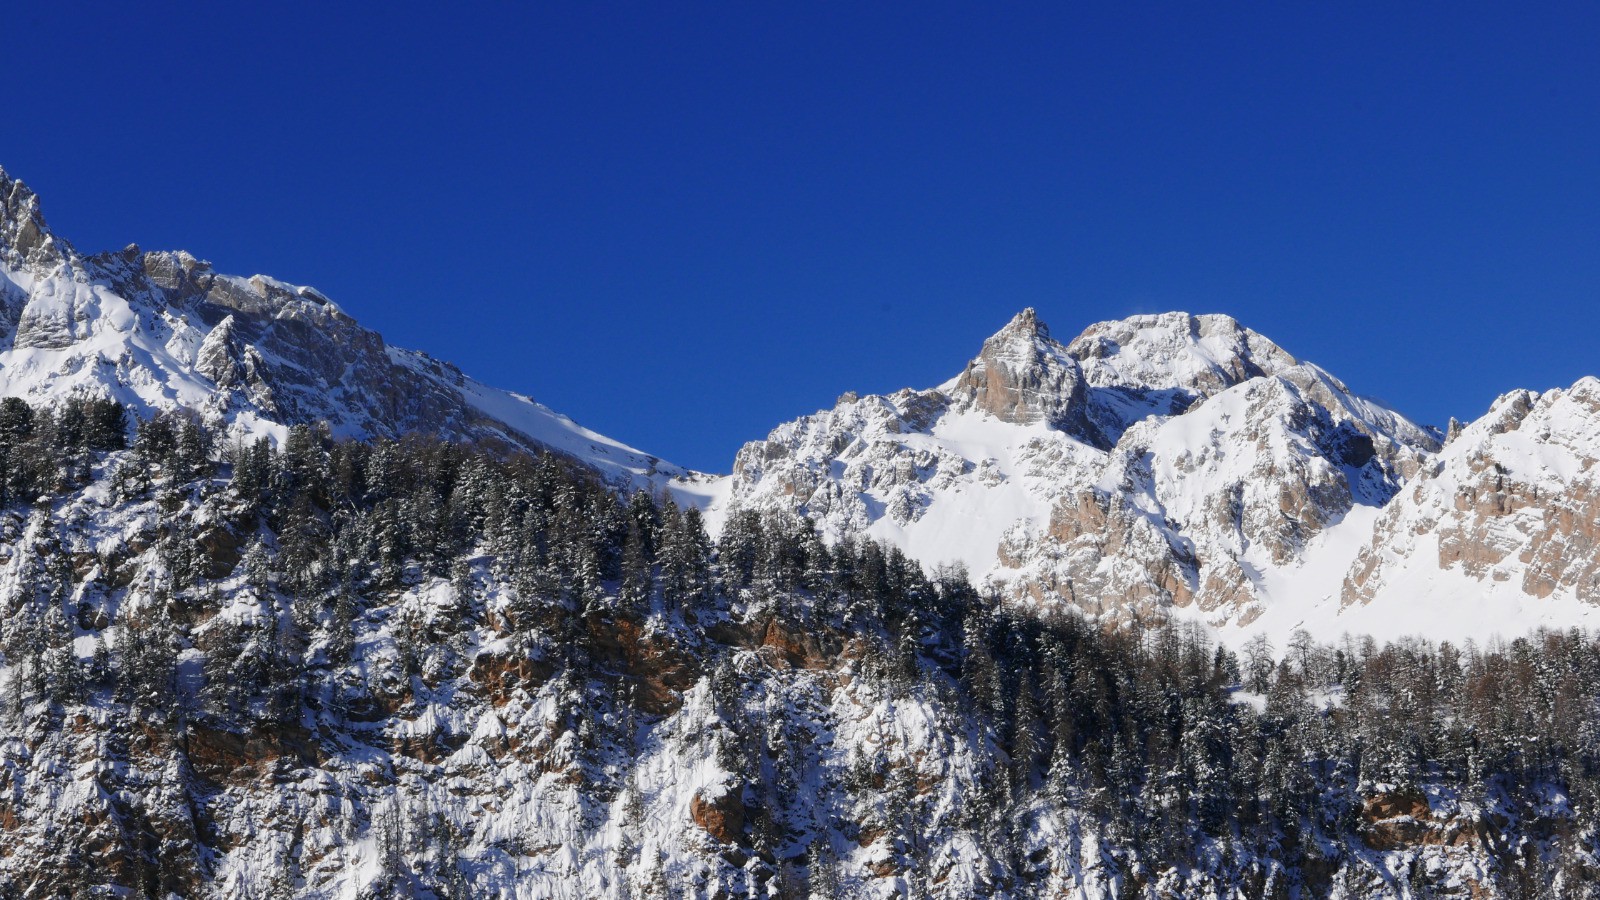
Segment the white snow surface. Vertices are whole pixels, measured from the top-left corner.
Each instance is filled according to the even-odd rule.
[[[964,412],[943,416],[927,434],[902,434],[902,445],[909,450],[947,458],[951,455],[976,463],[979,481],[952,479],[948,486],[936,487],[921,516],[902,524],[889,515],[876,518],[866,533],[902,547],[910,556],[936,565],[957,563],[976,573],[987,572],[995,565],[995,550],[1006,531],[1023,521],[1042,527],[1048,523],[1052,498],[1058,489],[1057,470],[1044,468],[1042,459],[1057,466],[1089,469],[1103,462],[1104,454],[1041,424],[1010,426],[982,413]]]

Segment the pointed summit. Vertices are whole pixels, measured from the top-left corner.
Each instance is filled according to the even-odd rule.
[[[1048,327],[1040,320],[1036,311],[1033,307],[1027,307],[1013,317],[1008,323],[995,337],[1002,335],[1013,335],[1025,338],[1049,339],[1050,335]]]
[[[984,342],[982,349],[950,387],[949,393],[959,409],[979,409],[1012,424],[1042,423],[1095,443],[1086,415],[1085,383],[1080,366],[1059,343],[1050,338],[1048,329],[1031,306],[1017,314],[1007,325]]]
[[[0,262],[17,267],[27,266],[43,268],[52,268],[64,260],[63,252],[43,219],[37,195],[21,181],[12,178],[0,167]]]

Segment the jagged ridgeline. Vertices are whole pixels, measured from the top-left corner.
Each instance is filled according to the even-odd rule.
[[[5,667],[0,752],[0,895],[195,897],[1567,897],[1593,894],[1600,753],[1600,645],[1582,633],[1550,633],[1491,647],[1296,642],[1276,656],[1258,640],[1237,657],[1188,629],[1100,631],[1070,616],[1011,618],[954,570],[930,576],[895,550],[869,542],[824,543],[808,520],[769,513],[738,513],[713,543],[694,512],[642,493],[624,497],[569,460],[420,439],[339,442],[301,425],[281,445],[218,440],[193,416],[165,413],[136,423],[114,402],[81,400],[38,409],[14,398],[0,401],[0,596]]]

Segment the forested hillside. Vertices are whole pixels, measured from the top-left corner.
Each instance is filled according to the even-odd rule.
[[[427,439],[341,443],[302,425],[282,445],[217,442],[195,418],[177,413],[136,422],[116,403],[80,400],[38,409],[14,398],[0,401],[0,595],[5,669],[0,754],[0,896],[245,897],[1263,897],[1588,896],[1594,879],[1600,752],[1600,642],[1582,633],[1545,633],[1493,645],[1254,643],[1237,657],[1189,628],[1147,623],[1105,632],[1072,616],[1016,618],[952,570],[929,576],[897,551],[869,542],[824,543],[805,519],[742,513],[712,543],[695,512],[639,492],[627,498],[555,456],[504,455]]]

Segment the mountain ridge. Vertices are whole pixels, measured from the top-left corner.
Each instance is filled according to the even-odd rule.
[[[687,504],[705,505],[712,480],[589,430],[525,396],[489,387],[425,353],[392,347],[317,290],[262,275],[243,277],[224,274],[186,251],[143,251],[135,246],[85,257],[49,229],[35,192],[0,169],[0,389],[2,393],[42,402],[81,392],[102,394],[144,411],[186,407],[242,436],[280,439],[288,425],[326,422],[336,437],[392,437],[414,430],[511,447],[550,449],[629,487],[668,491]]]
[[[1173,313],[1096,324],[1062,344],[1032,309],[1018,315],[941,386],[843,398],[742,448],[730,477],[686,474],[419,352],[393,348],[311,288],[220,274],[191,254],[126,250],[84,258],[45,227],[35,199],[9,186],[12,244],[0,251],[0,895],[294,898],[994,898],[1581,896],[1597,881],[1600,640],[1575,630],[1533,632],[1508,643],[1454,641],[1462,631],[1570,624],[1599,601],[1600,381],[1505,396],[1488,415],[1440,438],[1226,316]],[[1422,632],[1384,644],[1336,632]]]
[[[1503,507],[1474,503],[1453,512],[1452,543],[1441,549],[1405,536],[1442,519],[1439,514],[1409,516],[1393,504],[1453,505],[1421,490],[1497,491],[1443,446],[1494,429],[1471,422],[1445,433],[1414,423],[1225,314],[1160,313],[1094,323],[1063,343],[1032,307],[1013,316],[952,378],[934,387],[866,397],[846,392],[835,406],[784,424],[740,449],[726,477],[692,472],[597,433],[521,395],[484,385],[425,353],[392,347],[319,291],[264,276],[232,277],[185,251],[120,250],[84,256],[48,226],[36,193],[0,169],[0,393],[43,403],[86,393],[118,400],[141,412],[188,408],[235,436],[281,438],[290,424],[326,423],[333,437],[395,437],[412,430],[503,447],[550,450],[585,465],[622,490],[661,492],[703,511],[713,532],[742,511],[797,513],[813,518],[827,540],[867,535],[894,543],[928,568],[958,563],[1010,602],[1040,609],[1066,608],[1113,622],[1172,616],[1197,619],[1235,642],[1263,630],[1283,641],[1295,627],[1383,629],[1386,621],[1427,624],[1370,610],[1406,605],[1389,584],[1493,600],[1495,610],[1549,601],[1527,613],[1479,612],[1497,625],[1586,623],[1600,596],[1577,556],[1592,539],[1588,506],[1563,507],[1566,486],[1587,497],[1586,469],[1528,485]],[[1510,392],[1485,419],[1537,404],[1544,395]],[[1568,522],[1551,528],[1512,522],[1512,515]],[[1560,441],[1571,418],[1539,425]],[[1413,558],[1394,560],[1394,547],[1412,547]],[[1583,381],[1561,394],[1589,396]]]
[[[1413,562],[1408,578],[1449,585],[1473,614],[1436,621],[1403,613],[1406,601],[1391,591],[1378,610],[1355,609],[1364,568],[1396,537],[1375,533],[1381,512],[1396,518],[1391,502],[1431,475],[1447,434],[1415,423],[1223,314],[1168,313],[1095,323],[1063,345],[1029,308],[988,339],[962,373],[935,388],[864,397],[848,392],[836,406],[781,426],[739,451],[727,507],[795,512],[814,518],[831,539],[862,533],[892,542],[926,565],[958,562],[1011,602],[1046,610],[1062,606],[1111,621],[1173,616],[1201,621],[1235,645],[1261,632],[1284,644],[1303,626],[1334,634],[1347,629],[1389,638],[1432,627],[1456,639],[1487,638],[1493,630],[1594,623],[1591,601],[1555,596],[1546,608],[1454,578],[1450,553]],[[1496,524],[1480,522],[1465,530],[1492,531]]]

